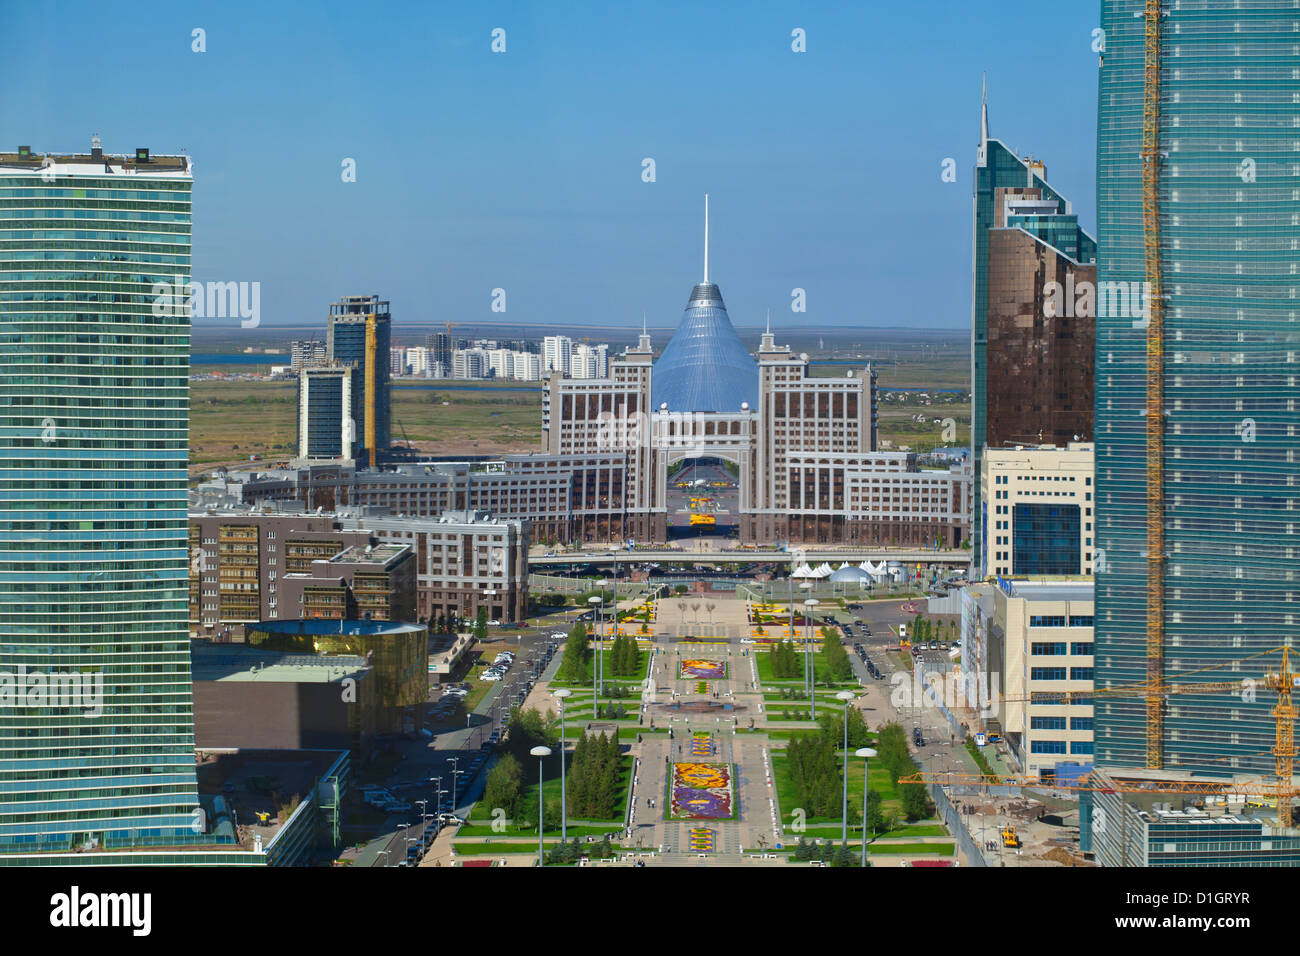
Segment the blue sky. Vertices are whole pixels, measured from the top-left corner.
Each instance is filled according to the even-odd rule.
[[[1046,160],[1049,178],[1074,204],[1089,232],[1095,225],[1096,2],[1020,1],[870,3],[366,3],[149,5],[148,10],[109,3],[0,3],[0,54],[7,65],[0,145],[54,151],[84,150],[97,131],[107,152],[186,152],[195,159],[194,278],[262,282],[262,324],[323,323],[329,302],[344,294],[379,293],[391,300],[395,323],[507,320],[613,325],[675,325],[702,267],[702,196],[711,193],[712,271],[737,326],[755,326],[771,307],[774,325],[968,328],[970,319],[971,170],[977,142],[981,72],[988,71],[992,135]],[[793,288],[806,289],[807,313],[790,311]],[[506,289],[506,314],[491,312],[492,289]],[[191,52],[191,30],[205,29],[207,53]],[[806,30],[807,53],[791,52],[793,29]],[[956,159],[957,183],[941,182],[941,163]],[[343,159],[356,159],[356,183],[341,182]],[[505,29],[506,53],[491,52],[491,31]],[[641,181],[645,157],[655,159],[656,183]]]

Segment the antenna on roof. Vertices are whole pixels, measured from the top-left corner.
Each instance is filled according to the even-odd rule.
[[[706,285],[709,281],[708,272],[709,234],[709,206],[708,201],[709,197],[707,193],[705,196],[705,222],[704,245],[704,273],[703,280]]]

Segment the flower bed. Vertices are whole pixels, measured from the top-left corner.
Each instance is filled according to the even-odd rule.
[[[725,679],[727,675],[727,664],[723,661],[704,659],[683,659],[680,664],[679,676],[683,679],[699,679],[703,680],[716,679]]]
[[[690,763],[673,763],[669,786],[670,817],[676,819],[698,820],[729,819],[734,816],[734,805],[731,766],[724,764]]]

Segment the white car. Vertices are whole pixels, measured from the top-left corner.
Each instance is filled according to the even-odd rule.
[[[487,626],[501,626],[501,622],[498,620],[490,620],[486,622]]]
[[[747,638],[742,638],[739,643],[742,644],[749,644],[751,645],[756,643],[755,639]]]
[[[550,639],[555,640],[563,640],[567,639],[567,634],[563,632],[554,632],[550,635]]]

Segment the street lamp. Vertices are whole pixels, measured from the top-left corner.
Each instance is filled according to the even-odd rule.
[[[836,694],[836,698],[843,702],[843,724],[844,758],[842,812],[843,821],[842,830],[842,844],[847,845],[847,787],[848,765],[848,722],[847,717],[849,702],[854,699],[853,693],[844,689]]]
[[[869,786],[869,759],[877,755],[877,750],[870,748],[861,748],[855,751],[855,755],[864,759],[864,787],[863,810],[863,828],[861,854],[861,867],[866,868],[867,842],[867,798]]]
[[[565,734],[564,707],[565,699],[572,695],[572,691],[566,688],[562,688],[554,691],[554,696],[559,699],[559,712],[561,727],[561,733],[559,742],[560,748],[561,803],[562,825],[562,845],[567,843],[567,807],[565,791]]]
[[[544,814],[543,771],[545,758],[551,755],[552,751],[549,747],[539,745],[530,750],[530,754],[538,758],[539,762],[539,783],[538,787],[539,801],[539,867],[544,866],[543,848]]]
[[[439,817],[441,814],[441,795],[444,792],[441,787],[441,776],[429,777],[429,781],[435,783],[436,810],[435,812]],[[439,820],[439,826],[442,824]]]
[[[811,719],[816,721],[815,706],[815,680],[813,672],[813,661],[811,649],[813,611],[820,602],[814,598],[809,598],[804,601],[805,613],[805,643],[806,671],[806,682],[809,693]]]
[[[457,778],[460,773],[458,766],[459,756],[453,758],[449,758],[449,762],[453,764],[452,777],[452,789],[451,812],[455,814],[457,806],[457,802],[456,798],[458,781]]]
[[[593,621],[594,627],[593,636],[593,718],[598,718],[599,679],[600,663],[600,623],[602,619],[603,596],[593,596],[587,600],[594,612]]]

